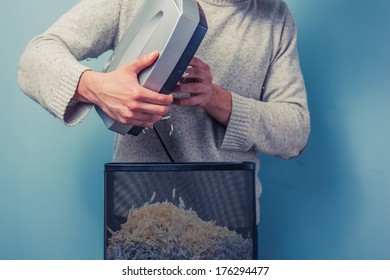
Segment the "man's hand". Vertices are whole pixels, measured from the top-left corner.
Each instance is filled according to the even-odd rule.
[[[219,122],[226,126],[229,121],[232,108],[232,98],[230,92],[229,92],[214,84],[213,85],[211,71],[209,65],[202,61],[201,59],[194,57],[191,61],[188,68],[186,70],[185,76],[181,79],[180,84],[175,88],[173,92],[189,93],[189,97],[177,98],[174,99],[174,104],[181,106],[199,106],[203,107],[205,111]]]
[[[143,56],[130,64],[111,72],[104,73],[92,71],[86,71],[81,75],[78,87],[74,99],[83,102],[94,104],[98,106],[108,115],[113,119],[121,123],[131,125],[147,127],[151,128],[155,122],[159,120],[168,112],[173,100],[173,95],[158,94],[141,86],[138,81],[138,74],[145,68],[151,65],[158,58],[158,52],[154,52],[146,56]]]

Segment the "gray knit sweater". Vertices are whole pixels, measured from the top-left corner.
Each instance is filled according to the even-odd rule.
[[[300,68],[296,45],[296,28],[292,17],[285,3],[279,0],[198,0],[204,10],[209,26],[208,32],[196,55],[210,65],[214,82],[232,93],[232,113],[227,127],[218,123],[199,107],[186,107],[172,106],[169,114],[170,118],[157,123],[156,127],[176,162],[206,162],[249,161],[257,163],[258,170],[260,166],[258,155],[262,153],[286,159],[298,156],[306,144],[310,129],[305,87]],[[78,124],[88,113],[93,105],[80,103],[71,100],[76,88],[81,73],[87,69],[79,61],[89,58],[97,57],[104,52],[115,47],[142,2],[141,0],[83,0],[61,18],[45,32],[32,40],[21,57],[18,78],[19,85],[24,92],[65,123],[71,125]],[[113,160],[121,162],[156,162],[169,161],[153,130],[147,130],[138,136],[116,136]],[[261,190],[260,181],[257,181],[257,196]]]

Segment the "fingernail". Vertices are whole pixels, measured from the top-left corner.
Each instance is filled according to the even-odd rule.
[[[154,52],[150,53],[148,57],[151,58],[155,56],[157,56],[155,55],[159,53],[156,51],[152,51]]]

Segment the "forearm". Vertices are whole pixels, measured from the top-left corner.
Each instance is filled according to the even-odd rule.
[[[297,156],[305,147],[310,130],[310,120],[305,100],[304,98],[298,98],[294,101],[288,102],[266,102],[258,101],[235,94],[233,94],[218,86],[213,85],[213,94],[208,103],[203,107],[207,113],[220,123],[227,127],[224,140],[221,148],[226,149],[246,151],[251,149],[261,153],[277,156],[283,158],[291,158]]]
[[[18,74],[18,81],[22,91],[36,101],[52,114],[67,124],[76,124],[84,118],[92,106],[89,104],[77,102],[73,99],[82,73],[89,68],[78,62],[86,58],[96,57],[113,46],[119,18],[119,1],[97,0],[86,0],[80,2],[63,16],[45,32],[31,41],[21,56]],[[94,11],[90,14],[86,14],[85,11]],[[101,5],[105,5],[105,9],[101,9]]]
[[[23,92],[37,102],[44,108],[52,114],[63,121],[68,124],[73,124],[79,122],[80,117],[65,119],[70,115],[66,113],[68,105],[75,92],[81,73],[87,68],[79,63],[72,55],[69,51],[64,51],[62,46],[58,43],[57,39],[50,36],[39,36],[32,41],[27,47],[20,60],[18,72],[18,83]],[[78,105],[72,103],[71,111],[76,113]],[[84,112],[77,112],[81,118],[86,115]]]
[[[286,159],[299,155],[306,145],[310,130],[310,119],[304,98],[295,102],[264,102],[244,97],[232,92],[232,111],[228,125],[224,134],[224,138],[221,144],[220,148],[229,150],[246,151],[252,150],[258,153],[266,154]]]

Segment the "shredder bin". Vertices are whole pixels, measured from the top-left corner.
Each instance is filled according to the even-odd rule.
[[[104,255],[105,259],[255,259],[257,244],[255,202],[255,164],[248,162],[228,162],[226,163],[109,163],[105,165],[105,204]]]

